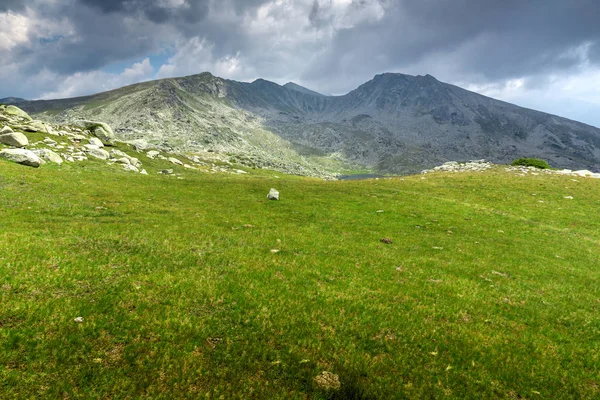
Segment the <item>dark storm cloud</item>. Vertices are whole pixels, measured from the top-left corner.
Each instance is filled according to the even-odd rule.
[[[25,6],[26,1],[20,0],[0,0],[0,12],[13,11],[21,11]]]
[[[565,69],[580,63],[580,59],[563,55],[569,50],[586,42],[598,42],[600,38],[600,4],[595,0],[532,0],[528,1],[514,0],[499,1],[495,0],[408,0],[388,2],[387,13],[383,20],[360,29],[346,29],[338,33],[322,67],[317,67],[312,73],[317,74],[340,67],[341,55],[347,54],[366,61],[379,58],[387,60],[378,67],[394,69],[411,64],[426,56],[436,52],[445,52],[449,54],[463,47],[462,60],[453,60],[463,64],[465,71],[480,73],[490,79],[495,79]],[[364,68],[364,61],[355,65],[358,70]]]
[[[183,20],[190,23],[194,23],[200,21],[205,18],[208,13],[208,4],[209,0],[185,0],[184,6],[176,7],[170,7],[163,2],[155,0],[78,0],[82,4],[94,8],[105,13],[116,13],[120,12],[132,15],[141,14],[151,21],[158,23],[165,23],[171,20]]]
[[[275,16],[276,21],[289,15],[306,21],[308,30],[327,32],[319,42],[296,40],[293,33],[285,41],[289,48],[274,47],[244,31],[243,18],[256,15],[257,9],[270,0],[189,0],[178,2],[155,0],[0,0],[0,12],[26,13],[27,8],[36,10],[43,20],[68,25],[68,31],[45,38],[32,29],[30,42],[11,49],[8,59],[17,60],[19,70],[28,76],[44,70],[63,75],[94,70],[119,62],[132,62],[192,37],[206,38],[211,44],[214,58],[242,53],[243,63],[251,65],[258,75],[274,78],[279,74],[294,74],[304,82],[311,82],[318,89],[329,92],[347,91],[379,72],[407,70],[416,65],[424,67],[422,73],[446,70],[445,80],[477,79],[493,82],[518,77],[557,73],[575,68],[582,63],[581,54],[572,50],[588,43],[590,62],[600,65],[600,5],[596,0],[353,0],[347,11],[354,15],[332,30],[332,26],[339,23],[340,16],[331,12],[336,6],[329,0],[299,0],[284,4]],[[288,55],[305,54],[306,65],[290,65]],[[233,9],[234,15],[224,23],[210,14]],[[385,12],[372,18],[360,18],[377,4]],[[435,66],[426,63],[434,56]],[[542,85],[545,79],[531,79]]]

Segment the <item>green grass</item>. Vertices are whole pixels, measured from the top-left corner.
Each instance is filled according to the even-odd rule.
[[[600,246],[600,181],[560,176],[513,176],[500,169],[478,174],[435,174],[397,179],[331,182],[256,171],[251,176],[213,175],[178,169],[183,179],[155,174],[140,176],[95,163],[28,168],[0,161],[0,399],[48,398],[95,399],[183,398],[332,399],[420,399],[424,398],[589,399],[600,398],[600,275],[598,250]],[[338,374],[343,385],[338,393],[321,391],[312,379],[323,370]],[[282,192],[279,203],[265,200],[271,186]],[[382,237],[392,238],[393,244],[380,243]]]

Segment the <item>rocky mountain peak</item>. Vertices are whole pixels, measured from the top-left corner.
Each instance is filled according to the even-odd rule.
[[[314,96],[320,96],[320,97],[325,96],[317,92],[297,84],[293,82],[289,82],[282,86],[288,89],[293,90],[301,93]]]

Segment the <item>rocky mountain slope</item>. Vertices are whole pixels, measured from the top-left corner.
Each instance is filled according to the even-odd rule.
[[[114,168],[140,174],[157,173],[179,177],[180,172],[186,170],[194,170],[205,173],[217,173],[244,174],[248,172],[235,167],[227,160],[214,153],[189,154],[178,152],[167,152],[121,142],[116,138],[111,127],[105,123],[82,120],[74,121],[68,124],[52,124],[33,119],[26,113],[15,106],[0,105],[0,159],[21,164],[28,167],[38,168],[46,164],[54,165],[99,163],[104,164],[106,168]]]
[[[91,96],[71,99],[19,103],[20,107],[43,120],[61,123],[83,119],[102,120],[114,127],[117,138],[128,141],[139,140],[170,150],[213,151],[227,154],[247,164],[307,175],[321,175],[344,168],[364,168],[387,173],[411,173],[451,160],[465,160],[485,158],[497,163],[507,163],[518,157],[535,157],[547,159],[554,167],[597,170],[600,166],[600,129],[556,116],[519,107],[440,82],[431,76],[411,76],[391,73],[379,75],[344,96],[325,96],[293,84],[280,85],[261,79],[248,83],[226,80],[204,73],[186,77],[147,82]]]

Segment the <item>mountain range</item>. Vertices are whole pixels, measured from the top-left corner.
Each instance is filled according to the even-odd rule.
[[[82,119],[98,120],[112,125],[119,139],[145,141],[154,146],[191,152],[212,151],[227,153],[238,162],[307,175],[315,175],[347,169],[361,169],[396,174],[412,173],[449,161],[463,161],[484,158],[496,163],[508,163],[519,157],[545,158],[553,167],[598,170],[600,166],[600,129],[564,118],[506,103],[439,81],[430,75],[415,76],[393,73],[380,74],[344,96],[326,96],[293,83],[281,85],[262,79],[249,83],[218,78],[207,72],[196,75],[145,82],[90,96],[69,99],[19,102],[19,107],[43,120],[59,123]]]

